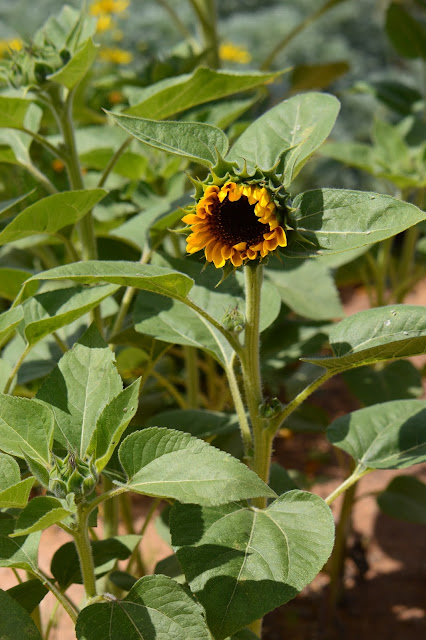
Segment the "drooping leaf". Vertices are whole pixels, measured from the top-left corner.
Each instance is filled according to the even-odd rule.
[[[329,338],[334,357],[308,358],[303,359],[335,372],[342,371],[351,368],[382,361],[421,354],[426,351],[426,316],[424,307],[412,305],[392,305],[359,312],[343,320],[331,328]]]
[[[159,120],[171,117],[197,105],[216,100],[237,93],[255,88],[275,79],[284,72],[264,73],[253,72],[245,73],[240,73],[225,71],[217,71],[200,67],[192,73],[160,81],[142,90],[137,90],[132,97],[132,106],[126,110],[126,114],[147,118],[153,118]]]
[[[413,205],[386,195],[348,190],[330,189],[318,189],[299,194],[293,201],[294,210],[289,215],[289,223],[298,233],[289,233],[289,245],[283,251],[288,257],[313,257],[346,251],[377,242],[393,236],[425,219],[426,213]]]
[[[2,245],[37,234],[53,234],[64,227],[75,223],[87,214],[95,204],[105,196],[106,191],[102,189],[92,189],[94,190],[69,191],[48,196],[31,205],[15,217],[0,233],[0,245]]]
[[[186,503],[213,505],[260,496],[275,496],[274,492],[261,481],[259,477],[236,459],[204,442],[185,433],[165,428],[147,428],[142,431],[136,432],[127,437],[122,444],[119,451],[119,458],[128,478],[126,486],[129,490],[147,495],[171,498]]]
[[[50,461],[50,447],[53,435],[54,416],[50,408],[45,404],[36,400],[2,394],[0,394],[0,449],[12,455],[22,458],[26,455],[48,465]]]
[[[186,297],[194,282],[187,276],[172,270],[150,265],[142,265],[138,263],[118,261],[87,261],[57,267],[38,274],[28,281],[37,280],[73,280],[85,284],[110,283],[125,286],[130,286],[147,291],[151,291],[172,297]]]
[[[13,533],[15,521],[12,519],[4,519],[0,520],[0,567],[19,568],[32,572],[37,570],[37,565],[38,549],[41,533],[37,532],[29,535],[16,538],[8,537]]]
[[[24,334],[29,345],[33,345],[47,335],[72,322],[100,304],[102,300],[114,294],[120,287],[112,285],[104,285],[89,288],[80,286],[51,290],[37,295],[29,299],[23,304],[24,320]]]
[[[421,524],[426,524],[426,485],[419,479],[414,476],[397,476],[399,477],[393,478],[385,490],[378,495],[377,502],[382,512],[392,517],[410,522]]]
[[[105,406],[122,391],[121,379],[114,365],[114,355],[93,324],[85,333],[69,352],[65,353],[53,371],[37,393],[38,398],[51,405],[55,422],[55,439],[68,450],[73,451],[83,458],[93,434],[97,420]]]
[[[94,640],[101,637],[107,640],[122,638],[129,640],[198,640],[211,640],[211,636],[205,622],[202,609],[191,597],[184,588],[165,576],[152,575],[144,577],[137,581],[128,594],[123,600],[112,599],[107,603],[90,605],[81,611],[77,621],[76,632],[78,640]]]
[[[384,403],[361,409],[336,419],[327,430],[327,437],[330,442],[350,454],[358,464],[361,469],[390,469],[405,468],[426,461],[426,401],[416,400],[398,400]]]
[[[217,160],[217,150],[223,157],[228,149],[228,141],[226,135],[219,129],[205,123],[161,121],[145,119],[125,115],[111,114],[117,123],[133,136],[148,145],[165,152],[184,157],[208,167],[215,165]]]
[[[333,96],[326,94],[312,92],[295,96],[279,104],[268,111],[249,126],[233,146],[228,155],[228,159],[242,164],[246,161],[248,168],[258,166],[264,169],[269,169],[273,167],[283,158],[283,165],[284,187],[288,186],[315,150],[322,144],[329,134],[337,117],[340,105],[337,99]]]
[[[97,52],[97,48],[90,37],[71,58],[66,65],[56,72],[47,77],[48,79],[63,85],[69,89],[71,89],[82,80],[91,67],[96,57]]]
[[[131,385],[112,399],[104,408],[98,419],[90,442],[87,449],[88,454],[94,454],[97,469],[100,471],[106,466],[123,433],[133,417],[136,413],[138,406],[141,377]]]
[[[6,591],[0,590],[0,608],[4,613],[0,619],[0,637],[4,640],[17,640],[18,637],[26,640],[43,640],[35,623],[27,611],[12,597]]]
[[[43,599],[48,592],[48,590],[39,579],[30,579],[15,586],[7,590],[7,594],[11,597],[30,614],[38,605]]]
[[[32,499],[19,515],[16,523],[14,532],[11,537],[27,535],[36,531],[40,531],[49,527],[63,520],[73,512],[70,509],[65,507],[65,501],[56,498],[51,496],[40,496]]]
[[[289,491],[275,501],[264,511],[235,504],[229,504],[214,508],[204,508],[194,505],[175,505],[172,510],[170,522],[172,534],[172,542],[191,589],[206,610],[208,624],[215,638],[222,640],[295,596],[315,577],[327,560],[333,546],[334,526],[332,515],[326,504],[316,495],[300,491]]]

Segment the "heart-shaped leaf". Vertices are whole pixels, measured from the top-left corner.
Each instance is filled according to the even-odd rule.
[[[177,504],[173,507],[170,519],[172,542],[191,589],[206,610],[208,624],[215,638],[221,640],[292,598],[313,580],[329,557],[334,542],[334,522],[330,510],[323,500],[311,493],[295,490],[286,493],[274,501],[265,511],[236,504],[229,504],[214,508],[202,508],[196,505],[183,505]]]
[[[50,461],[50,447],[53,435],[54,416],[50,408],[43,403],[36,400],[0,394],[0,449],[15,456],[22,458],[26,455],[48,465]]]

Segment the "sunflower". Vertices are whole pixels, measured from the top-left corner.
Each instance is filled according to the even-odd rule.
[[[195,207],[195,213],[189,213],[182,218],[183,222],[191,226],[191,233],[187,239],[187,253],[194,253],[203,249],[207,260],[214,263],[216,268],[222,268],[228,260],[237,268],[247,261],[265,257],[279,246],[284,247],[287,243],[285,232],[278,219],[276,207],[271,194],[266,188],[258,185],[238,184],[229,180],[221,187],[214,185],[204,186],[204,194]]]

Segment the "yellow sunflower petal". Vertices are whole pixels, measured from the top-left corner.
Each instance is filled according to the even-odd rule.
[[[200,221],[198,216],[194,214],[187,214],[182,218],[182,222],[186,223],[187,224],[192,224],[196,223]]]

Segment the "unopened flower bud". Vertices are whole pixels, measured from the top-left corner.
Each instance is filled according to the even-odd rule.
[[[271,419],[275,417],[279,414],[283,407],[282,403],[278,398],[274,397],[275,398],[268,399],[263,403],[259,406],[259,414],[262,418]]]
[[[69,493],[74,493],[76,497],[81,497],[90,494],[95,487],[98,481],[98,473],[92,459],[82,460],[73,453],[68,453],[65,459],[56,458],[54,466],[50,473],[49,490],[59,498],[65,498]]]
[[[238,307],[230,307],[221,320],[222,326],[227,330],[235,333],[239,333],[244,330],[245,324],[245,319],[244,315],[238,309]]]

